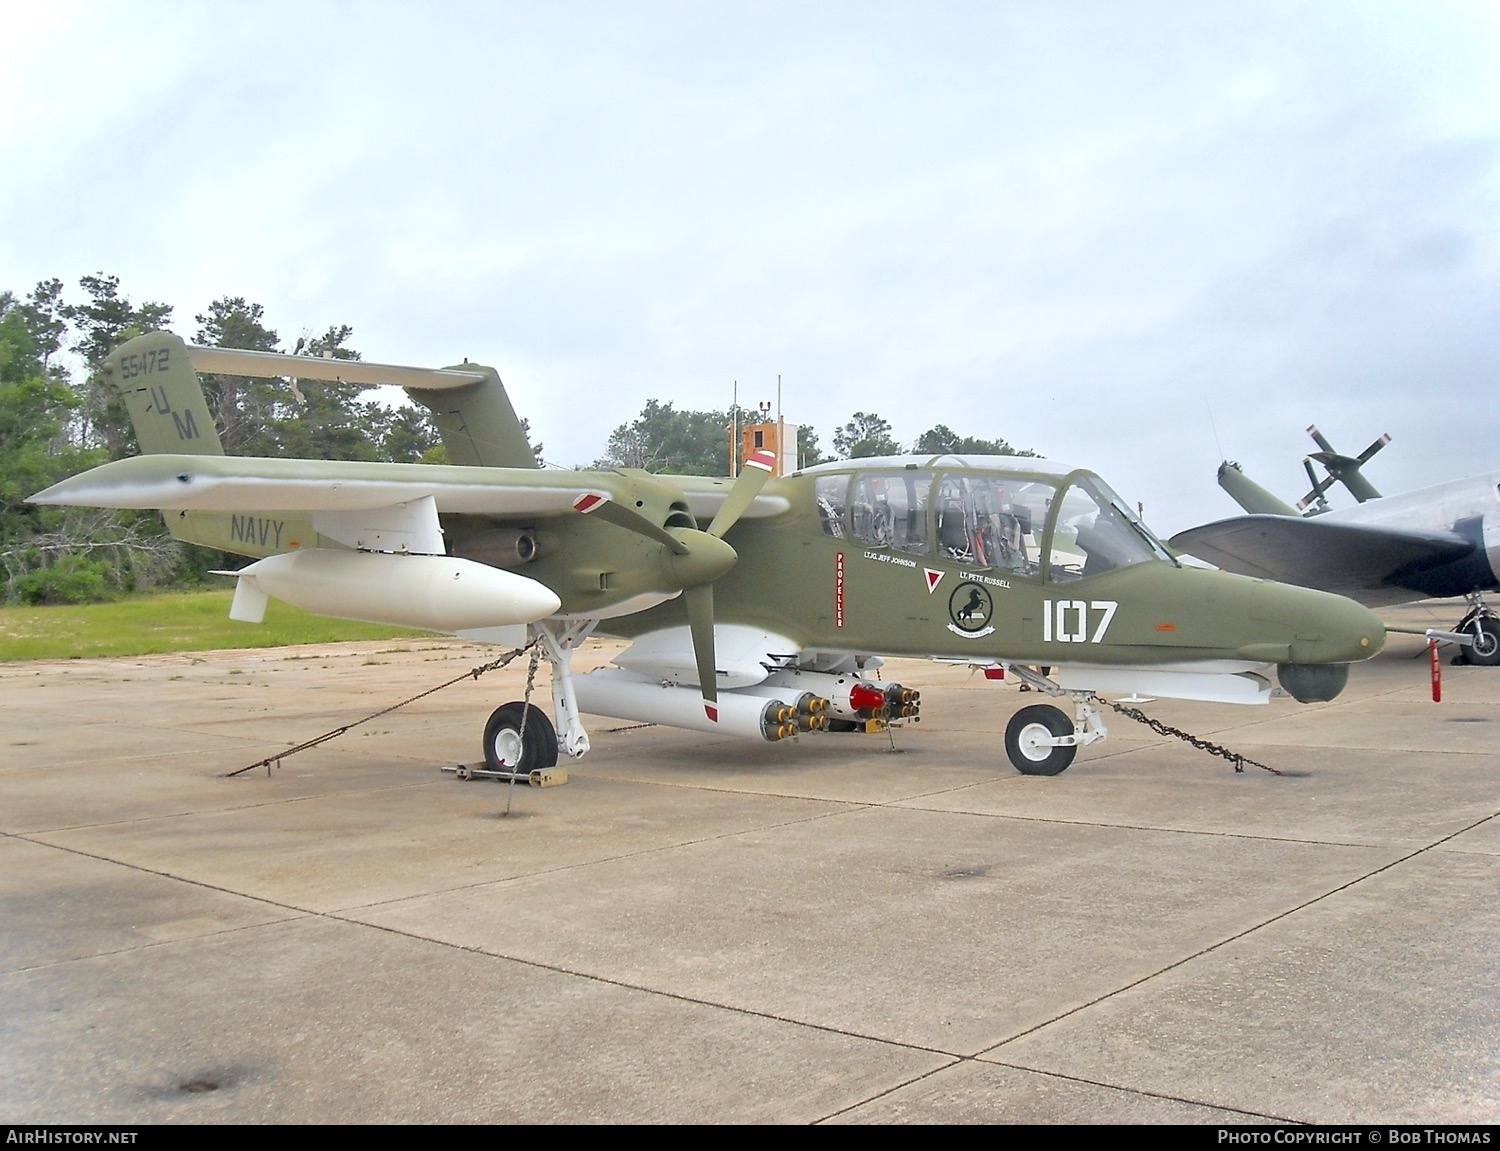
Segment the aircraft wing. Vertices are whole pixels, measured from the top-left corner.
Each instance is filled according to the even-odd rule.
[[[509,468],[158,454],[117,460],[61,482],[29,498],[32,503],[110,508],[212,511],[337,511],[382,508],[432,497],[438,512],[512,517],[568,512],[579,497],[609,491],[611,473]],[[711,517],[728,496],[733,480],[674,476],[681,482],[694,517]],[[743,515],[747,518],[769,517],[787,511],[791,504],[783,497],[761,493]]]
[[[1228,571],[1358,597],[1360,592],[1388,588],[1424,569],[1453,562],[1474,551],[1475,542],[1450,532],[1430,532],[1266,514],[1231,518],[1187,530],[1172,537],[1170,545]]]

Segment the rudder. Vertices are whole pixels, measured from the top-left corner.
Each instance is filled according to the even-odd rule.
[[[125,405],[142,454],[168,453],[221,456],[225,454],[184,341],[170,332],[160,331],[139,336],[120,346],[106,358],[102,371],[108,386],[120,396]]]
[[[190,357],[189,346],[179,337],[163,330],[139,336],[120,346],[106,358],[102,371],[107,384],[123,401],[132,424],[141,454],[226,455]],[[284,550],[283,537],[313,540],[315,536],[309,516],[262,515],[180,510],[162,513],[169,532],[175,539],[223,551],[257,557]]]

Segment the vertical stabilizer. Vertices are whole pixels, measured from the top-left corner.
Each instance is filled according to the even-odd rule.
[[[142,454],[225,455],[185,341],[167,332],[154,332],[128,341],[108,356],[101,370],[108,385],[124,401]],[[317,540],[310,515],[272,511],[252,513],[174,510],[162,513],[169,532],[176,539],[226,552],[259,557]]]
[[[136,337],[118,348],[108,356],[101,370],[107,384],[124,402],[142,454],[225,455],[184,341],[169,332],[160,331]]]
[[[446,448],[449,462],[456,465],[522,468],[538,468],[540,464],[530,446],[526,432],[510,401],[498,374],[494,369],[467,363],[454,370],[479,374],[482,378],[471,384],[439,390],[411,387],[406,389],[413,400],[429,410]]]

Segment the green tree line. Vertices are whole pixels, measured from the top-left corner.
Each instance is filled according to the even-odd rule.
[[[671,474],[722,475],[728,469],[730,428],[760,421],[757,413],[739,409],[704,411],[676,409],[673,404],[652,398],[633,422],[619,425],[610,436],[605,453],[593,462],[595,468],[632,467]],[[804,425],[798,428],[798,466],[805,467],[832,460],[915,454],[1001,455],[1036,456],[1034,451],[1016,449],[1005,440],[961,436],[942,423],[921,434],[909,447],[896,439],[890,423],[875,413],[856,412],[848,422],[835,430],[832,437],[833,455],[824,455],[816,430]]]
[[[156,513],[38,507],[24,503],[27,496],[86,468],[136,453],[135,435],[120,401],[105,385],[100,369],[106,356],[122,342],[146,331],[174,328],[174,306],[158,301],[135,303],[121,291],[118,277],[102,273],[81,277],[74,294],[58,279],[42,280],[25,298],[0,290],[0,557],[4,564],[4,602],[46,603],[89,602],[154,588],[192,586],[227,561],[221,554],[173,541]],[[426,413],[410,403],[394,406],[367,397],[368,385],[218,375],[200,376],[225,452],[242,455],[403,462],[444,462],[443,447]],[[631,467],[676,474],[723,475],[727,470],[730,427],[756,419],[744,410],[686,411],[653,397],[633,421],[616,427],[595,467]],[[193,317],[192,344],[358,360],[350,325],[332,325],[320,334],[305,328],[289,348],[268,322],[262,306],[239,296],[223,296]],[[937,424],[908,447],[894,439],[890,423],[874,413],[857,412],[832,434],[832,458],[860,458],[904,453],[1021,454],[1002,439],[977,439]],[[805,467],[825,460],[816,432],[806,425],[799,430],[799,463]]]

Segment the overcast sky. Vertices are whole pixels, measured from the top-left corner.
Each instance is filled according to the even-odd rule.
[[[829,451],[833,430],[857,410],[879,412],[907,443],[937,422],[1097,470],[1164,535],[1237,510],[1212,479],[1223,454],[1287,499],[1300,497],[1310,421],[1351,454],[1385,431],[1396,437],[1368,473],[1389,492],[1500,466],[1500,4],[1418,3],[623,4],[81,3],[6,4],[0,79],[0,287],[24,295],[39,279],[111,272],[131,299],[173,303],[181,335],[212,299],[235,294],[260,303],[288,346],[302,331],[347,322],[365,359],[436,366],[466,358],[495,365],[553,461],[583,464],[651,397],[698,409],[772,398],[780,372],[787,420],[813,425]]]

